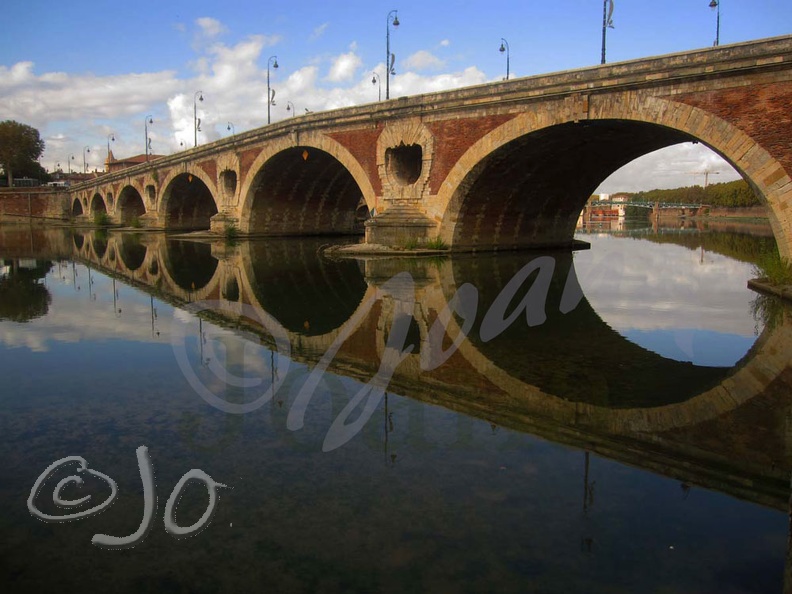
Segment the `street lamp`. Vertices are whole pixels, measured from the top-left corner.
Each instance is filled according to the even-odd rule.
[[[235,135],[235,129],[233,123],[229,122],[227,124],[227,130],[232,132],[232,135]]]
[[[372,78],[372,85],[378,84],[379,82],[378,93],[378,101],[381,101],[381,80],[379,76],[376,72],[374,72]]]
[[[75,157],[72,153],[67,159],[68,168],[68,172],[71,176],[72,171],[71,170],[71,161],[75,159]]]
[[[87,173],[87,167],[86,152],[90,154],[90,148],[89,146],[85,146],[83,150],[84,173],[84,174]]]
[[[388,13],[386,21],[386,61],[385,65],[386,71],[386,100],[389,100],[389,79],[392,74],[395,75],[394,65],[395,61],[395,55],[390,53],[390,45],[389,41],[390,33],[390,26],[392,22],[394,27],[398,27],[400,23],[397,14],[397,10],[393,10]]]
[[[603,14],[602,37],[601,64],[606,64],[606,32],[607,28],[614,28],[612,20],[612,15],[614,8],[613,0],[603,0]],[[610,1],[610,9],[608,12],[608,4]]]
[[[275,105],[274,98],[274,90],[271,90],[270,83],[270,63],[273,69],[278,69],[277,56],[272,56],[268,59],[267,68],[267,122],[269,125],[271,121],[270,112],[270,106]]]
[[[296,110],[293,103],[291,101],[287,101],[287,108],[286,106],[287,111],[291,111],[292,113],[292,117],[296,117]]]
[[[510,50],[508,42],[503,38],[501,38],[502,43],[501,44],[499,50],[502,53],[506,52],[506,79],[504,80],[509,80],[510,66]]]
[[[115,142],[115,140],[114,133],[112,133],[107,136],[107,159],[109,164],[110,154],[110,141]]]
[[[716,36],[714,46],[719,46],[719,34],[720,12],[720,4],[719,0],[710,0],[709,7],[713,9],[717,9],[716,24]]]
[[[197,133],[200,129],[200,121],[197,117],[197,101],[203,101],[202,91],[196,91],[194,95],[194,147],[197,147]]]
[[[150,140],[148,136],[148,124],[153,124],[153,119],[151,115],[147,115],[144,121],[145,137],[145,141],[146,161],[149,162],[150,144]]]

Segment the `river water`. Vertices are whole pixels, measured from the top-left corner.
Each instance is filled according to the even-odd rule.
[[[589,250],[392,259],[329,259],[320,254],[329,239],[276,239],[227,243],[172,236],[21,227],[0,227],[1,465],[0,564],[6,591],[209,592],[782,592],[786,567],[792,439],[792,320],[788,306],[747,289],[758,254],[775,246],[768,228],[580,230]]]

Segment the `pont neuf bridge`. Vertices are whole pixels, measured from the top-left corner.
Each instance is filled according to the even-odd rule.
[[[295,117],[85,182],[49,196],[67,217],[90,217],[103,210],[115,222],[169,230],[202,229],[222,233],[231,225],[244,235],[297,235],[344,234],[365,228],[365,242],[395,246],[441,238],[452,249],[479,250],[571,245],[577,216],[596,187],[613,171],[643,154],[681,142],[701,142],[726,159],[766,202],[781,254],[792,255],[792,35],[493,83]]]

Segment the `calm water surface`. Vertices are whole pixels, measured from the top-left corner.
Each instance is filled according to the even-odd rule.
[[[590,250],[395,260],[329,260],[317,254],[326,240],[272,240],[223,245],[151,234],[135,235],[3,227],[0,232],[1,469],[0,564],[6,591],[161,592],[782,592],[787,556],[789,477],[792,466],[792,320],[782,304],[746,289],[757,253],[774,245],[771,235],[688,230],[580,234]],[[68,522],[44,521],[32,515],[29,506],[55,517],[78,513],[112,497],[105,475],[117,484],[117,498],[105,511]],[[144,520],[146,481],[141,475],[140,446],[151,465],[157,503],[149,522]],[[92,544],[93,535],[130,536],[140,529],[133,546],[114,551]],[[191,469],[200,469],[220,484],[217,501],[210,501],[205,482],[176,483]],[[78,464],[47,467],[69,456],[82,456],[95,474],[80,472],[83,484],[67,480]],[[213,510],[204,526],[179,539],[165,530],[165,517],[187,528]],[[81,506],[53,504],[53,493],[68,501],[91,495]]]

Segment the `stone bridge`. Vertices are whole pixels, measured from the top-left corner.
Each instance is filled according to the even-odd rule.
[[[608,175],[635,158],[663,147],[690,141],[705,144],[734,166],[770,208],[774,232],[782,255],[792,254],[792,35],[770,39],[524,78],[295,117],[71,187],[69,196],[72,216],[89,216],[105,211],[115,222],[164,229],[204,229],[221,233],[232,224],[240,233],[254,235],[315,235],[361,233],[365,222],[366,242],[397,246],[439,238],[454,250],[483,250],[571,244],[578,214],[593,191]]]

